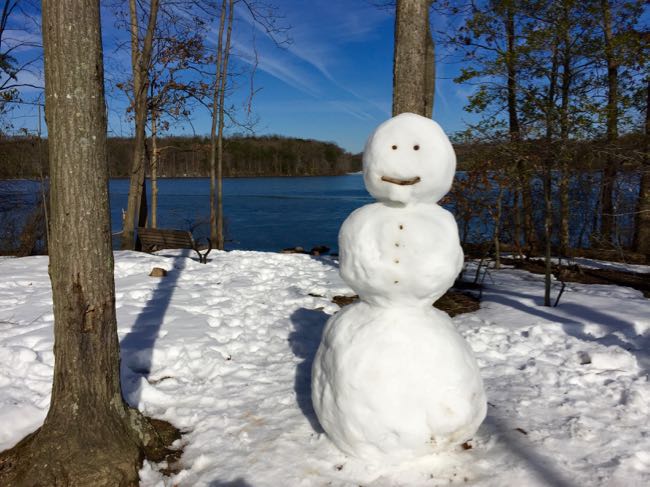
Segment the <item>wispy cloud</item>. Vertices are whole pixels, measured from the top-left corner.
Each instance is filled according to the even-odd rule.
[[[386,20],[388,13],[363,2],[350,2],[346,0],[315,1],[309,2],[294,0],[283,3],[286,24],[291,25],[290,35],[293,42],[284,50],[274,48],[272,44],[261,42],[262,48],[259,60],[259,68],[284,82],[313,96],[318,95],[321,90],[314,90],[313,77],[308,85],[302,65],[306,65],[317,72],[321,78],[320,82],[325,82],[348,94],[352,99],[360,101],[365,106],[365,110],[355,110],[355,115],[368,119],[374,118],[367,111],[378,111],[382,116],[386,114],[385,107],[354,91],[336,70],[340,60],[345,58],[345,49],[349,43],[362,42],[375,34],[378,25]],[[247,23],[256,31],[265,34],[264,30],[244,8],[238,12],[238,18]]]
[[[264,50],[264,52],[257,55],[257,60],[255,51],[250,43],[241,42],[237,40],[233,39],[233,47],[238,54],[240,59],[251,65],[257,63],[257,68],[280,80],[288,85],[314,97],[320,96],[320,92],[306,74],[302,72],[285,59],[286,56],[279,55],[268,50]]]

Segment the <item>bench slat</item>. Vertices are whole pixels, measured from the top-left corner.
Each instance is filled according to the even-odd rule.
[[[210,252],[212,248],[210,240],[208,238],[208,248],[206,252],[201,253],[192,236],[191,232],[187,231],[170,229],[163,229],[138,227],[138,234],[144,250],[148,251],[165,249],[188,248],[193,249],[199,256],[200,262],[207,263],[207,256]]]
[[[190,232],[188,231],[165,229],[138,228],[138,234],[143,245],[148,247],[153,246],[167,246],[167,248],[195,248],[194,241]]]
[[[187,244],[191,246],[192,242],[189,238],[179,238],[171,236],[154,236],[156,237],[148,236],[141,236],[141,240],[145,240],[149,242],[155,242],[153,243],[164,242],[181,244]]]

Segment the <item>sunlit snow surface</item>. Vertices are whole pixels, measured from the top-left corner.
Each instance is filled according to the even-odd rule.
[[[148,414],[171,421],[185,432],[184,471],[164,481],[153,464],[142,469],[142,485],[221,486],[427,486],[452,484],[486,486],[635,486],[650,485],[650,386],[646,380],[650,364],[650,302],[635,290],[616,286],[569,284],[558,308],[542,308],[543,277],[516,270],[490,271],[480,311],[455,317],[454,322],[471,345],[479,361],[489,401],[488,416],[468,450],[459,449],[398,468],[363,465],[342,455],[320,431],[311,407],[309,385],[311,363],[325,320],[339,308],[329,300],[334,295],[352,293],[339,278],[335,261],[304,256],[249,252],[213,253],[205,266],[179,252],[163,252],[159,255],[116,252],[116,274],[118,325],[123,347],[123,379],[126,396]],[[0,260],[0,450],[11,446],[42,422],[48,407],[52,373],[52,308],[46,256]],[[147,277],[154,266],[170,270],[166,278]]]

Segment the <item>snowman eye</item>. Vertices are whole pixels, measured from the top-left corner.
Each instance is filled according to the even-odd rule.
[[[398,146],[397,148],[397,145],[393,145],[392,148],[393,150],[397,150]]]
[[[420,146],[418,145],[414,145],[413,149],[416,151],[418,151],[420,148]]]

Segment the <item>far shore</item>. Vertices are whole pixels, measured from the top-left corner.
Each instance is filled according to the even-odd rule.
[[[322,175],[261,175],[239,176],[224,176],[223,179],[250,179],[273,178],[307,178],[330,177],[335,177],[355,175],[361,175],[363,172],[354,172],[352,173]],[[159,176],[156,180],[183,179],[210,179],[210,176]],[[8,178],[0,179],[0,181],[40,181],[40,178],[26,178],[18,177],[16,178]],[[111,176],[109,180],[127,180],[131,178],[126,176]],[[151,179],[149,175],[145,178],[150,181]],[[44,178],[49,180],[49,176]]]

